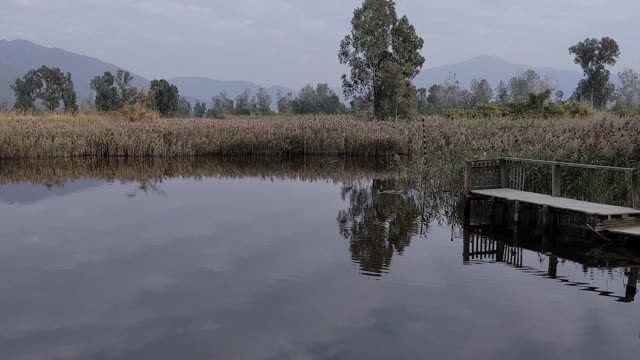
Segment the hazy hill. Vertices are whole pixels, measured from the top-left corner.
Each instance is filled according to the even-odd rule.
[[[454,64],[425,69],[417,76],[414,82],[418,87],[429,87],[434,84],[446,81],[451,73],[455,73],[457,78],[463,86],[469,86],[471,82],[474,78],[485,78],[495,87],[502,80],[506,81],[524,69],[534,69],[541,75],[549,75],[554,81],[557,88],[563,90],[566,96],[570,95],[576,87],[578,82],[582,77],[582,73],[578,71],[566,70],[561,70],[550,68],[541,68],[525,65],[514,64],[500,58],[491,56],[479,56],[466,61]]]
[[[14,101],[14,94],[9,85],[14,84],[16,78],[23,76],[27,71],[44,65],[58,67],[67,72],[71,72],[79,99],[91,97],[90,81],[96,76],[108,71],[115,73],[120,67],[91,57],[77,54],[57,48],[51,48],[35,44],[25,40],[0,40],[0,102],[6,101],[12,105]],[[208,101],[213,96],[225,90],[230,97],[235,97],[247,88],[255,92],[260,85],[246,81],[219,81],[205,78],[187,77],[180,77],[173,79],[167,79],[177,85],[181,95],[186,96],[191,101],[198,99]],[[141,76],[135,74],[134,86],[141,88],[149,88],[149,80]],[[275,86],[267,88],[275,101],[277,91],[286,93],[292,90],[284,87]]]
[[[92,78],[107,71],[116,72],[120,67],[91,57],[77,54],[60,49],[41,46],[25,40],[0,40],[0,102],[6,101],[11,105],[14,100],[14,94],[10,87],[13,82],[29,70],[44,65],[55,66],[72,73],[79,99],[88,98],[91,94],[89,83]],[[444,82],[453,72],[464,86],[468,86],[473,78],[485,78],[495,87],[500,80],[507,80],[525,68],[532,68],[543,75],[549,75],[555,80],[557,88],[563,90],[567,96],[571,94],[582,76],[581,72],[568,70],[559,70],[551,68],[538,68],[525,65],[514,64],[499,58],[490,56],[481,56],[456,64],[424,69],[413,82],[419,87],[429,87],[434,84]],[[259,85],[248,81],[222,81],[199,77],[179,77],[168,80],[178,86],[181,95],[186,97],[192,102],[196,99],[209,102],[210,98],[224,91],[229,97],[234,98],[247,88],[254,92],[258,89]],[[285,94],[293,90],[283,86],[267,87],[275,104],[278,91]],[[149,80],[135,74],[134,86],[141,88],[149,88]],[[334,90],[342,97],[342,93],[339,88]]]
[[[71,72],[79,99],[89,97],[91,91],[89,85],[92,78],[107,71],[114,72],[121,68],[91,57],[77,54],[60,49],[41,46],[25,40],[16,40],[10,41],[0,40],[0,101],[6,100],[13,104],[14,94],[10,87],[17,77],[21,77],[29,70],[45,65],[52,67],[58,67],[66,72]],[[140,87],[148,87],[148,80],[135,74],[134,85]]]
[[[228,97],[234,98],[242,93],[245,89],[249,89],[255,94],[260,86],[252,82],[246,81],[223,81],[200,77],[178,77],[167,80],[179,87],[180,94],[189,98],[209,101],[212,97],[226,91]],[[270,87],[266,87],[272,98],[272,102],[275,104],[278,92],[280,92],[285,95],[293,90],[283,86],[274,86]]]

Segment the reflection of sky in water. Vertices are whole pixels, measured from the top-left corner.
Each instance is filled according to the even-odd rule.
[[[635,357],[639,349],[640,314],[637,303],[625,304],[499,263],[463,265],[461,239],[452,241],[449,227],[432,225],[426,238],[415,237],[401,256],[393,256],[389,272],[378,278],[362,276],[349,251],[349,242],[340,236],[336,216],[348,205],[340,199],[340,184],[318,182],[203,179],[197,180],[166,180],[159,186],[165,195],[140,192],[136,184],[100,184],[36,201],[0,203],[0,349],[3,359],[179,359],[292,359],[325,358],[371,359],[462,358],[490,359],[503,358],[621,359]],[[623,295],[625,278],[617,272],[595,271],[584,274],[580,265],[567,261],[558,265],[558,274],[577,282],[589,282]],[[546,257],[525,250],[524,265],[546,270]]]

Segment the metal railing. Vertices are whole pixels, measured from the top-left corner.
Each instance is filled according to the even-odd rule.
[[[549,168],[550,177],[538,175],[537,180],[542,183],[549,180],[550,184],[541,184],[545,186],[550,185],[550,196],[559,197],[563,196],[562,188],[563,184],[562,168],[572,168],[598,170],[621,172],[629,175],[631,180],[631,202],[634,209],[640,209],[640,173],[638,168],[606,166],[555,161],[503,157],[499,158],[480,160],[471,160],[465,161],[465,171],[464,190],[466,195],[470,195],[471,191],[481,189],[507,188],[524,191],[527,184],[527,177],[529,173],[525,165],[533,165]]]

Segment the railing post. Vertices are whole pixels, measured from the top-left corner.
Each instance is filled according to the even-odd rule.
[[[632,196],[633,208],[636,209],[640,209],[640,171],[637,169],[632,172]]]
[[[508,173],[507,160],[503,158],[499,160],[500,176],[500,187],[503,188],[508,188]]]
[[[561,169],[559,164],[553,164],[552,167],[552,196],[555,197],[560,197],[561,195],[561,190],[562,178]]]
[[[465,161],[465,165],[464,184],[464,188],[465,196],[469,197],[471,193],[472,183],[471,175],[472,171],[471,163],[469,161]]]

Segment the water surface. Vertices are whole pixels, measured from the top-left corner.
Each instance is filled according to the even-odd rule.
[[[326,159],[310,162],[193,160],[185,163],[62,162],[48,167],[4,163],[0,176],[0,359],[440,359],[632,359],[640,352],[640,307],[626,287],[640,264],[632,251],[563,237],[549,247],[528,236],[490,233],[484,226],[462,229],[458,204],[452,195],[418,187],[413,181],[401,179],[389,164]]]

